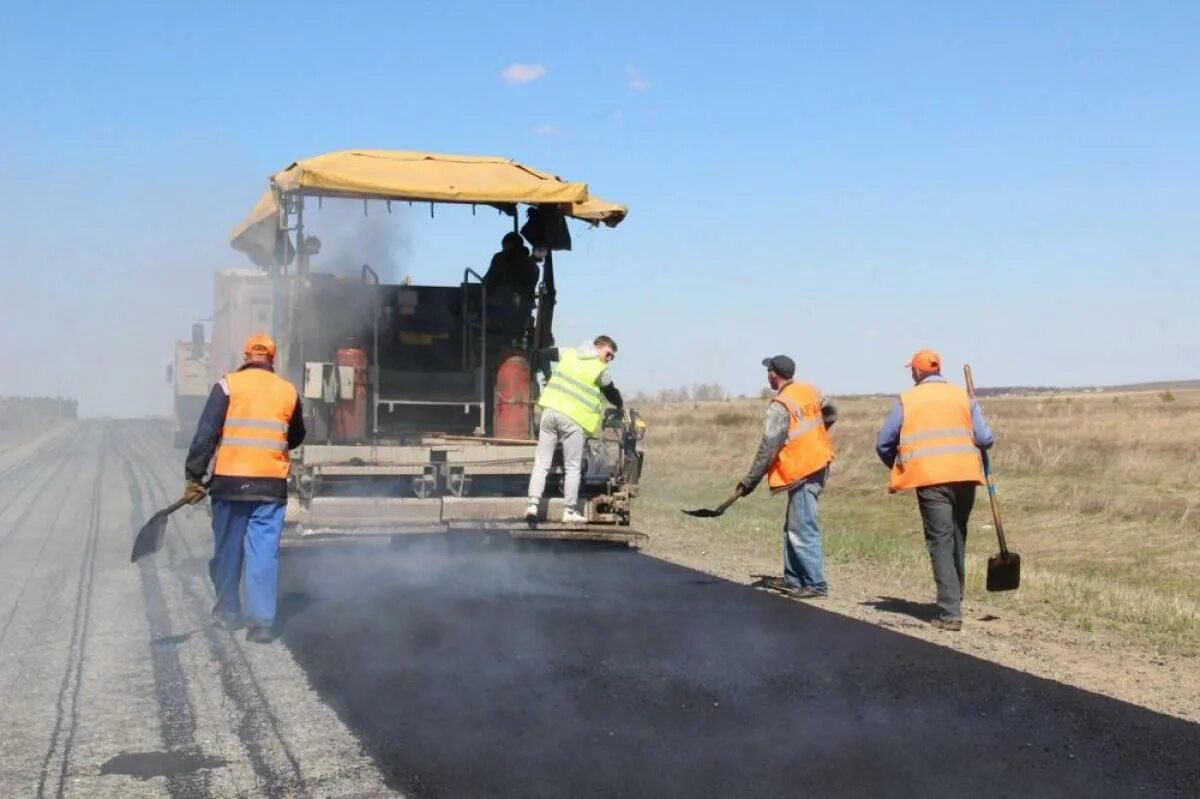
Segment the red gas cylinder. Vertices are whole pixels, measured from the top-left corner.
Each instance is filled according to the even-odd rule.
[[[334,404],[332,421],[334,439],[340,442],[360,442],[366,440],[368,419],[367,384],[367,356],[364,350],[356,348],[346,348],[337,350],[336,363],[338,367],[350,367],[354,369],[353,396],[340,399]]]
[[[529,361],[521,355],[512,355],[501,364],[497,372],[494,400],[494,417],[495,437],[500,438],[527,440],[531,439],[531,410],[530,391],[531,373]]]

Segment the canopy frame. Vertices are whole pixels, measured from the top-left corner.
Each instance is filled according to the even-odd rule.
[[[521,205],[548,209],[594,226],[617,227],[627,215],[627,208],[589,195],[587,184],[565,181],[556,176],[507,159],[401,151],[351,150],[325,154],[294,163],[269,178],[269,190],[260,198],[248,217],[231,232],[230,244],[272,275],[276,309],[286,308],[289,327],[295,321],[295,289],[288,277],[290,235],[295,242],[296,275],[303,283],[310,275],[310,257],[305,235],[305,198],[316,198],[319,206],[324,198],[363,200],[365,213],[369,200],[385,201],[390,214],[391,201],[429,202],[432,216],[437,204],[466,205],[489,205],[513,217],[513,230],[519,232]],[[553,345],[551,330],[556,299],[553,250],[548,248],[543,263],[535,323],[533,346],[538,349]],[[273,331],[278,337],[279,313],[273,314]]]

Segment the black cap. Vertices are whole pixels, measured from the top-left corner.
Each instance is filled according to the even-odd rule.
[[[790,379],[794,377],[795,371],[795,363],[791,358],[785,355],[777,355],[763,360],[762,365],[775,372],[782,377],[786,379]]]

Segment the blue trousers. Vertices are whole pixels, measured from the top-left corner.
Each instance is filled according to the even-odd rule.
[[[784,572],[786,583],[797,588],[807,588],[822,593],[828,593],[828,586],[823,571],[823,557],[821,535],[819,524],[819,496],[825,483],[828,472],[826,467],[790,489],[787,513],[784,528]]]
[[[279,502],[237,501],[213,498],[212,505],[214,555],[208,566],[217,599],[215,613],[242,613],[240,590],[244,565],[247,620],[252,625],[271,626],[276,616],[279,561],[279,546],[286,506]]]

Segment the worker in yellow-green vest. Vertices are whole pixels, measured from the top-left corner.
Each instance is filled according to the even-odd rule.
[[[613,338],[602,335],[578,348],[549,348],[537,352],[537,366],[548,378],[537,404],[541,407],[538,442],[528,491],[529,503],[524,514],[527,520],[535,521],[540,517],[543,493],[556,448],[561,442],[565,475],[563,492],[565,505],[562,520],[566,524],[585,524],[587,520],[578,507],[582,462],[586,439],[597,435],[601,429],[605,399],[619,410],[624,403],[607,370],[618,350]],[[556,364],[551,375],[551,364]]]

